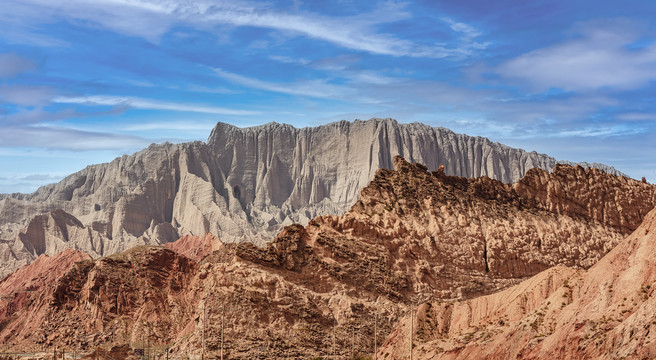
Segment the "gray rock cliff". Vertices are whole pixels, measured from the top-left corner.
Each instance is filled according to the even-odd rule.
[[[32,194],[0,194],[0,277],[43,254],[53,254],[68,246],[98,256],[120,252],[136,245],[166,243],[187,234],[202,235],[210,231],[226,242],[251,242],[262,244],[272,239],[282,226],[296,222],[305,223],[317,215],[344,213],[357,199],[361,189],[373,178],[377,168],[393,168],[393,156],[400,155],[410,161],[426,164],[430,170],[436,170],[440,164],[447,164],[447,174],[469,177],[487,176],[506,182],[516,181],[533,167],[551,170],[558,161],[550,156],[508,147],[485,138],[457,134],[449,130],[417,123],[401,124],[391,119],[373,119],[366,121],[342,121],[321,126],[298,129],[289,125],[273,123],[243,129],[222,122],[216,125],[206,142],[153,145],[131,156],[122,156],[109,163],[89,166],[57,183],[42,187]],[[619,174],[615,169],[602,165],[594,165],[610,173]]]

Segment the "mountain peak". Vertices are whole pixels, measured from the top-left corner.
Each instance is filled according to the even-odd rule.
[[[412,162],[423,163],[429,171],[436,171],[440,164],[447,164],[444,174],[471,178],[485,176],[508,183],[518,180],[533,167],[550,171],[558,162],[552,157],[505,146],[480,137],[472,137],[418,123],[404,124],[390,118],[375,118],[367,120],[342,121],[316,127],[296,128],[287,124],[271,123],[254,127],[242,128],[218,122],[206,142],[153,145],[131,156],[122,156],[109,163],[93,165],[67,177],[58,183],[42,187],[33,194],[4,195],[0,207],[0,250],[13,255],[0,269],[2,275],[43,253],[54,254],[65,244],[99,256],[112,254],[136,245],[166,243],[185,235],[201,236],[209,232],[216,234],[225,242],[251,242],[261,245],[271,240],[282,227],[291,223],[307,224],[316,215],[345,213],[358,199],[362,188],[373,179],[378,169],[393,169],[397,154]],[[81,226],[68,226],[74,235],[63,241],[56,240],[56,232],[49,232],[49,240],[35,239],[45,231],[25,230],[34,217],[60,209],[77,219]],[[610,168],[604,168],[610,173],[617,172]],[[46,244],[36,248],[30,244]]]

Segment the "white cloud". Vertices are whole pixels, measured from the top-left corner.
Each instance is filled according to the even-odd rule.
[[[603,126],[598,126],[592,127],[588,126],[576,129],[563,131],[550,135],[557,137],[597,137],[601,138],[613,136],[623,136],[639,134],[644,132],[644,129],[637,127],[629,127],[619,124],[621,125]]]
[[[28,181],[44,182],[47,181],[57,181],[63,178],[64,177],[60,175],[40,174],[30,174],[19,179],[17,180]]]
[[[312,62],[308,60],[303,58],[294,58],[286,56],[271,55],[269,58],[276,61],[283,63],[295,64],[302,65],[307,65],[311,63]]]
[[[481,50],[487,48],[492,44],[489,42],[476,42],[474,39],[482,35],[480,31],[473,27],[465,23],[457,22],[452,19],[447,17],[444,17],[440,19],[448,24],[449,24],[451,29],[455,32],[461,33],[462,35],[460,41],[461,43],[459,49],[465,54],[474,50]]]
[[[497,68],[496,72],[504,78],[515,79],[528,84],[534,89],[539,91],[558,88],[568,91],[592,91],[602,88],[621,90],[630,90],[639,88],[648,84],[656,79],[656,46],[653,45],[638,49],[631,49],[627,47],[638,38],[635,34],[623,27],[623,22],[596,22],[581,28],[582,37],[548,47],[535,50],[508,61]]]
[[[91,96],[67,97],[60,96],[55,98],[51,101],[58,103],[111,106],[120,106],[138,109],[159,110],[165,110],[187,112],[193,112],[214,114],[243,116],[250,115],[257,115],[261,112],[255,111],[243,110],[196,104],[185,104],[169,102],[133,97],[128,97],[101,95],[95,95]]]

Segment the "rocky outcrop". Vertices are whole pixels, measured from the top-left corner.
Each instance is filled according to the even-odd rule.
[[[470,359],[474,358],[497,359],[651,359],[656,353],[656,326],[653,315],[656,310],[656,261],[653,255],[656,251],[656,210],[652,210],[645,219],[643,224],[589,270],[576,270],[560,267],[551,268],[516,286],[496,294],[481,297],[462,302],[431,302],[423,304],[417,309],[414,324],[414,359]],[[405,359],[409,356],[411,327],[410,317],[406,316],[396,326],[379,352],[379,357],[389,359]]]
[[[88,254],[78,251],[70,249],[66,249],[55,256],[42,255],[38,257],[36,261],[19,269],[0,281],[0,303],[10,301],[14,295],[19,295],[24,292],[32,292],[40,290],[51,285],[54,281],[60,277],[76,262],[84,260],[91,259]]]
[[[57,183],[42,187],[32,194],[0,195],[0,255],[4,260],[0,268],[0,277],[43,254],[55,254],[64,246],[80,249],[94,256],[109,255],[143,244],[162,244],[186,235],[218,234],[225,242],[251,242],[261,245],[271,240],[282,227],[294,223],[305,224],[316,215],[343,214],[358,198],[359,192],[372,178],[379,167],[391,169],[394,155],[401,155],[411,161],[424,163],[433,171],[442,163],[448,164],[446,174],[468,177],[488,176],[506,182],[516,181],[532,168],[551,170],[558,161],[548,156],[507,147],[484,138],[456,134],[448,130],[416,123],[400,124],[391,119],[372,119],[368,121],[338,122],[312,128],[298,128],[275,123],[249,128],[240,128],[219,122],[206,142],[154,145],[131,156],[123,156],[109,163],[89,166]],[[55,239],[55,231],[44,242],[42,234],[49,225],[34,217],[61,210],[67,214],[68,238]],[[596,164],[609,173],[618,173],[614,169]]]
[[[375,287],[391,296],[399,296],[408,300],[420,293],[428,292],[439,298],[471,297],[499,290],[555,265],[583,268],[591,266],[640,224],[644,213],[656,205],[656,187],[633,180],[562,165],[552,174],[534,169],[516,184],[507,184],[485,177],[475,179],[447,176],[442,171],[430,172],[422,165],[409,163],[397,156],[394,161],[395,171],[380,169],[374,179],[362,192],[359,200],[344,216],[322,216],[311,221],[307,227],[306,243],[336,258],[351,260],[330,262],[333,272],[345,278],[355,279],[362,286]],[[559,195],[541,197],[526,193],[527,186],[537,183],[539,178],[544,188]],[[605,197],[589,196],[588,189],[604,192]],[[361,276],[357,265],[372,272],[372,276]],[[578,174],[574,177],[566,177],[562,174]],[[382,271],[374,275],[374,268]]]

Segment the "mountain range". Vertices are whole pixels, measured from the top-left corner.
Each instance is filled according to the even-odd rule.
[[[240,128],[222,123],[217,124],[206,142],[153,145],[133,155],[120,157],[109,163],[92,165],[56,183],[42,187],[32,194],[0,194],[0,277],[33,261],[42,254],[53,255],[68,248],[84,251],[94,258],[118,253],[139,245],[168,243],[186,235],[216,234],[225,242],[249,242],[265,245],[285,226],[294,223],[306,224],[317,215],[342,214],[358,200],[359,192],[372,179],[379,168],[392,169],[394,156],[400,155],[412,162],[421,162],[434,171],[442,164],[448,164],[445,174],[466,177],[486,176],[508,183],[518,180],[533,167],[551,171],[559,162],[550,156],[508,147],[485,138],[456,134],[449,130],[417,123],[403,124],[391,119],[372,119],[367,121],[343,121],[315,127],[298,129],[288,125],[274,123],[248,128]],[[616,170],[602,164],[581,164],[604,170],[607,174],[623,175]]]

